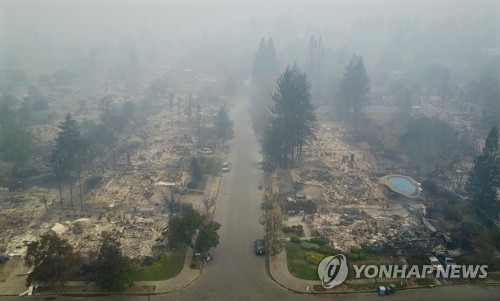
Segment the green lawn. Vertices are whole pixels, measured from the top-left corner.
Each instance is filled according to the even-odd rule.
[[[296,277],[301,279],[310,280],[318,280],[317,270],[316,266],[311,264],[306,261],[306,251],[301,248],[298,244],[291,243],[286,246],[287,261],[288,263],[288,268],[291,274]]]
[[[152,265],[147,266],[140,263],[133,263],[132,279],[135,281],[150,281],[165,280],[174,277],[180,273],[183,268],[184,263],[186,254],[186,249],[180,249],[167,255],[160,255]]]

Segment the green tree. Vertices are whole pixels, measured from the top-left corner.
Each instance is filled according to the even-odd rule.
[[[137,106],[133,103],[130,101],[126,101],[128,102],[123,103],[121,110],[124,117],[128,119],[128,120],[132,120],[137,111]]]
[[[278,80],[277,84],[278,86],[277,90],[272,97],[274,104],[271,109],[270,122],[264,135],[263,149],[267,156],[277,161],[280,166],[285,168],[290,167],[297,166],[301,161],[303,153],[303,146],[313,137],[313,133],[316,126],[316,118],[315,107],[312,103],[310,93],[310,85],[305,75],[296,65],[291,68],[287,67],[285,71]],[[279,139],[274,141],[271,139]]]
[[[215,124],[215,128],[216,134],[218,138],[222,142],[222,146],[225,146],[225,142],[228,140],[232,139],[234,136],[233,122],[230,120],[227,114],[224,106],[222,106],[219,111],[217,117]]]
[[[497,78],[485,75],[481,77],[481,78],[474,93],[474,98],[476,98],[476,103],[480,104],[483,121],[490,125],[500,122],[500,84]]]
[[[148,90],[153,100],[157,101],[164,97],[167,92],[169,84],[168,79],[165,75],[154,80],[151,84]]]
[[[250,98],[250,109],[254,130],[260,135],[262,134],[268,123],[268,109],[272,102],[270,94],[275,89],[276,83],[276,79],[279,75],[279,64],[277,59],[275,47],[272,38],[268,39],[267,44],[264,38],[261,38],[260,44],[257,51],[254,59],[251,73],[252,83]]]
[[[5,144],[4,155],[5,159],[9,161],[14,162],[16,167],[24,165],[34,151],[33,135],[25,128],[18,124],[13,125],[2,129],[2,136]]]
[[[475,158],[473,167],[469,173],[469,177],[466,186],[466,190],[477,203],[479,207],[485,210],[493,208],[497,195],[497,190],[500,186],[500,164],[499,141],[499,131],[498,126],[494,126],[490,130],[481,154]]]
[[[323,86],[324,77],[323,74],[323,68],[325,64],[325,51],[321,35],[317,40],[313,34],[309,42],[306,60],[305,70],[307,74],[310,79],[312,86],[312,94],[313,100],[318,101],[322,101],[324,96],[321,90]]]
[[[34,138],[30,131],[24,127],[19,123],[12,105],[15,103],[16,99],[9,95],[7,95],[2,97],[0,104],[0,138],[3,143],[3,155],[4,159],[14,163],[16,168],[17,167],[24,165],[28,159],[33,154],[34,148]]]
[[[344,73],[344,76],[339,86],[336,105],[341,112],[348,113],[352,112],[357,113],[361,112],[362,108],[368,104],[368,93],[370,90],[370,82],[364,66],[362,57],[354,55],[351,60]]]
[[[34,268],[28,276],[25,284],[29,286],[37,282],[43,282],[48,286],[52,286],[59,282],[62,286],[80,266],[81,260],[79,253],[75,253],[71,245],[66,240],[59,238],[54,232],[49,232],[42,235],[39,241],[29,243],[26,255],[24,259],[26,266]]]
[[[393,83],[390,87],[390,91],[395,101],[398,111],[397,118],[402,121],[406,121],[410,117],[412,108],[413,98],[413,94],[411,88],[406,85],[403,82],[399,81]]]
[[[447,123],[436,118],[432,118],[423,116],[416,119],[409,124],[403,134],[398,140],[402,148],[411,160],[432,168],[436,171],[446,167],[455,156],[451,156],[463,150],[461,142],[458,138],[458,133]]]
[[[102,107],[100,119],[100,124],[98,125],[98,129],[96,133],[95,140],[101,145],[111,151],[113,162],[113,164],[116,164],[116,158],[115,149],[119,139],[119,136],[122,135],[129,124],[130,119],[127,118],[123,109],[120,113],[120,110],[112,106],[109,98],[102,98]]]
[[[203,175],[203,172],[201,167],[196,157],[193,157],[191,161],[190,172],[191,170],[191,175],[192,179],[196,182],[199,182],[201,179]]]
[[[278,118],[272,118],[270,122],[263,134],[262,145],[263,152],[267,158],[276,163],[281,164],[280,162],[283,162],[284,142],[283,135],[284,127],[281,122],[283,121]]]
[[[72,209],[74,205],[73,200],[73,183],[72,172],[80,170],[78,157],[83,155],[85,149],[82,138],[80,136],[80,130],[77,121],[68,113],[64,121],[60,123],[59,127],[60,131],[56,139],[56,145],[52,155],[52,161],[54,168],[54,173],[58,181],[60,188],[60,181],[63,177],[67,179],[70,189],[70,198]],[[59,189],[61,201],[62,206],[62,194],[60,189]]]
[[[122,254],[119,241],[110,233],[106,232],[102,232],[100,241],[99,248],[92,261],[92,269],[91,280],[95,282],[100,288],[106,291],[123,291],[126,286],[130,286],[133,282],[131,276],[131,267],[129,259]]]
[[[217,232],[220,229],[221,225],[215,221],[211,221],[203,225],[202,225],[198,233],[195,245],[195,249],[199,252],[204,253],[211,248],[217,247],[219,243],[219,236]]]
[[[440,97],[442,101],[446,101],[448,99],[450,92],[449,82],[450,80],[450,70],[442,65],[433,64],[423,72],[422,77],[422,81],[427,94],[432,95],[436,95]]]
[[[203,217],[194,209],[190,208],[181,215],[173,216],[169,221],[169,225],[168,240],[171,248],[177,248],[184,245],[193,246],[192,241],[193,237],[197,230],[203,222]]]
[[[23,102],[21,106],[18,111],[18,119],[21,124],[25,125],[29,125],[33,124],[32,103],[31,99],[27,98],[23,101]]]

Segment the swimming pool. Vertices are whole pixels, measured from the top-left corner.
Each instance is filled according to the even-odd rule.
[[[387,180],[393,187],[397,192],[400,192],[406,194],[410,194],[412,195],[417,194],[417,186],[414,184],[408,179],[404,177],[398,176],[392,176],[387,178]]]

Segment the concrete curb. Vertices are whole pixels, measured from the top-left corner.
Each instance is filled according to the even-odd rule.
[[[273,281],[278,286],[288,291],[293,292],[298,294],[311,295],[338,295],[361,294],[372,294],[377,292],[377,290],[370,290],[348,291],[314,291],[312,286],[310,291],[299,290],[295,288],[288,287],[277,280],[273,275],[271,271],[271,265],[269,256],[266,256],[266,271],[269,276]],[[500,286],[500,281],[495,283],[479,284],[476,285],[466,284],[431,286],[417,286],[397,288],[397,291],[413,290],[426,289],[430,289],[444,287],[472,287],[470,286],[479,287],[483,287]],[[301,279],[297,278],[290,274],[290,276],[295,278],[300,281]],[[308,281],[307,279],[303,281]],[[288,273],[288,267],[287,271]]]

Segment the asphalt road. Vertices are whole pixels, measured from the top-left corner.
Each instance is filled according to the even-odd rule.
[[[194,283],[183,290],[164,295],[150,296],[129,296],[71,297],[57,296],[56,300],[158,300],[293,300],[372,300],[379,297],[374,293],[368,294],[336,295],[307,295],[290,292],[274,283],[267,275],[265,267],[265,258],[253,254],[253,240],[263,237],[263,230],[258,221],[262,213],[260,208],[261,192],[257,186],[262,177],[262,172],[255,168],[254,162],[260,159],[258,144],[252,130],[245,103],[237,103],[231,113],[235,126],[235,137],[233,149],[227,160],[232,163],[232,171],[223,175],[215,218],[222,226],[219,233],[221,240],[220,245],[211,252],[215,260],[208,263],[199,279]],[[384,297],[389,299],[400,300],[500,300],[500,287],[475,287],[444,287],[427,289],[400,291],[395,295]],[[0,300],[20,300],[20,297],[0,297]],[[33,296],[30,300],[45,300],[45,297]]]
[[[258,182],[262,180],[263,172],[255,167],[255,162],[261,159],[259,151],[259,145],[254,135],[246,108],[246,104],[237,103],[231,112],[231,117],[234,123],[236,133],[232,150],[227,159],[232,165],[232,171],[223,175],[216,211],[215,218],[222,226],[219,233],[221,240],[220,244],[212,253],[215,257],[214,261],[205,266],[202,277],[194,284],[181,292],[169,295],[169,300],[277,300],[283,298],[283,291],[267,276],[265,266],[265,256],[255,256],[253,249],[253,244],[255,240],[263,237],[263,230],[258,221],[263,212],[260,208],[263,191],[258,189]]]

